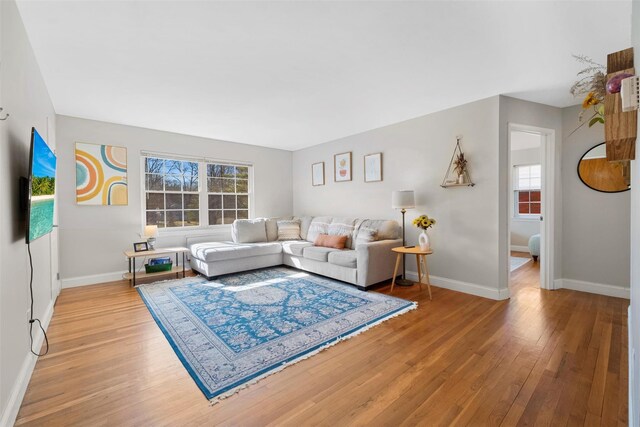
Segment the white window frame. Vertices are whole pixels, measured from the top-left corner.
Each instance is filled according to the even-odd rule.
[[[513,180],[512,184],[513,192],[512,196],[513,198],[512,214],[514,219],[525,220],[533,220],[537,221],[541,214],[519,214],[519,200],[518,193],[521,191],[541,191],[541,198],[540,203],[542,209],[542,167],[540,163],[529,163],[527,164],[519,164],[513,166],[512,180]],[[532,166],[540,166],[541,170],[541,183],[540,188],[528,188],[520,191],[519,184],[519,174],[518,172],[519,168],[528,167]]]
[[[198,178],[199,212],[200,224],[197,226],[190,226],[163,228],[158,229],[160,234],[183,234],[193,231],[229,229],[232,224],[223,224],[209,225],[209,216],[208,197],[209,193],[207,187],[207,164],[218,164],[234,166],[248,167],[248,201],[249,205],[248,214],[249,219],[255,218],[255,212],[254,167],[253,163],[241,161],[203,157],[189,156],[169,153],[146,151],[140,151],[140,187],[141,191],[140,195],[141,203],[141,231],[143,234],[146,223],[146,181],[145,162],[147,157],[160,158],[168,160],[186,161],[198,163]]]

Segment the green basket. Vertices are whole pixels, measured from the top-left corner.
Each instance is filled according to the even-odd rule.
[[[169,264],[165,264],[151,265],[145,264],[145,269],[146,273],[155,273],[160,272],[171,271],[172,269],[172,263],[167,263]]]

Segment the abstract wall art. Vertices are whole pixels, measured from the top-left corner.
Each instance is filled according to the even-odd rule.
[[[334,181],[336,182],[351,181],[352,177],[352,167],[351,152],[347,152],[334,155]]]
[[[123,147],[77,142],[75,148],[76,170],[76,201],[78,205],[128,205],[127,168],[127,149]]]

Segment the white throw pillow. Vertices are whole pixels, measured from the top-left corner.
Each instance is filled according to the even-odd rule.
[[[267,242],[266,228],[264,219],[258,219],[250,220],[234,220],[232,227],[232,237],[234,242],[239,243],[250,243]]]
[[[277,220],[278,240],[282,241],[291,240],[300,240],[300,220]]]

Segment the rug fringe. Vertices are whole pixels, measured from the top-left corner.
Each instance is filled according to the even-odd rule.
[[[285,362],[276,368],[234,388],[209,400],[211,406],[219,402],[229,397],[269,376],[281,371],[287,367],[309,358],[341,342],[354,337],[388,320],[399,316],[417,308],[418,306],[417,302],[413,302],[411,305],[387,317],[368,324],[354,332],[340,337],[334,341],[323,346],[311,352],[292,360]]]

